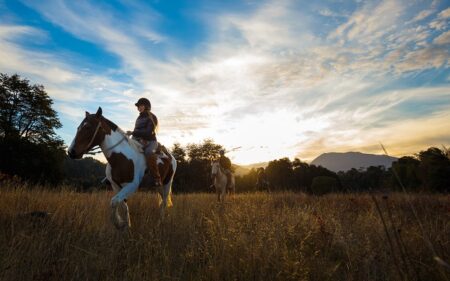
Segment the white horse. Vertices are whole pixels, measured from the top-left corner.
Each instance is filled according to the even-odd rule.
[[[102,109],[99,107],[98,111],[94,114],[90,114],[86,111],[86,116],[79,126],[75,137],[68,149],[68,155],[73,159],[79,159],[98,145],[106,158],[108,162],[106,169],[106,176],[116,194],[111,200],[111,206],[112,210],[111,217],[113,223],[119,230],[131,226],[129,211],[127,203],[127,198],[135,192],[136,192],[144,176],[146,168],[146,163],[142,145],[138,142],[127,137],[125,133],[112,122],[102,116]],[[175,158],[165,150],[158,155],[158,164],[163,184],[158,190],[160,197],[160,214],[162,219],[164,216],[165,208],[172,206],[171,194],[172,190],[172,184],[177,164]],[[119,206],[125,213],[125,220],[122,216],[119,211]]]
[[[219,162],[214,160],[211,164],[211,175],[213,182],[213,184],[216,190],[217,198],[218,202],[224,202],[227,191],[226,186],[227,188],[227,176],[223,170],[222,169]],[[234,193],[235,189],[235,178],[233,174],[231,176],[231,182],[229,186],[229,191]]]

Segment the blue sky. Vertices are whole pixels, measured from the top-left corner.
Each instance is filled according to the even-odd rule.
[[[149,98],[160,121],[159,140],[170,147],[174,143],[198,143],[208,137],[229,149],[238,148],[228,154],[235,163],[244,164],[266,161],[286,156],[310,160],[322,153],[333,151],[358,151],[382,154],[379,142],[383,143],[391,154],[397,156],[413,154],[430,146],[450,145],[450,72],[449,67],[450,33],[450,1],[362,1],[288,1],[62,1],[0,1],[0,72],[11,74],[17,73],[35,83],[43,84],[53,101],[64,127],[57,131],[69,145],[86,110],[92,112],[101,106],[105,116],[115,122],[124,130],[132,130],[137,113],[133,103],[141,96]]]

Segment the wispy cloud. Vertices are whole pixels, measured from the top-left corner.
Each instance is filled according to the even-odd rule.
[[[265,161],[284,156],[298,156],[303,159],[310,159],[320,153],[332,150],[363,150],[374,153],[380,140],[390,145],[396,153],[412,153],[425,143],[445,139],[446,135],[440,131],[449,122],[445,113],[450,107],[450,89],[448,85],[449,41],[448,20],[450,9],[440,10],[438,2],[419,8],[410,2],[396,0],[357,3],[352,10],[336,10],[324,3],[300,8],[295,1],[266,1],[241,11],[230,9],[213,11],[200,6],[191,16],[195,21],[202,22],[207,33],[192,49],[179,52],[181,39],[170,33],[163,33],[159,27],[168,21],[166,14],[141,3],[121,3],[126,15],[113,5],[85,2],[54,1],[42,2],[25,1],[26,5],[41,14],[46,20],[79,40],[89,42],[107,52],[118,61],[118,69],[105,69],[100,73],[68,63],[64,58],[70,54],[31,49],[22,41],[25,36],[38,38],[45,43],[51,37],[45,30],[27,25],[0,25],[0,51],[8,56],[0,62],[0,69],[38,77],[57,101],[56,106],[68,121],[66,130],[74,128],[77,116],[102,104],[106,115],[126,129],[131,129],[136,113],[133,103],[141,96],[149,97],[160,120],[160,140],[167,144],[197,142],[210,137],[229,148],[243,147],[232,154],[234,160],[241,163]],[[400,127],[415,125],[422,133],[403,139],[408,130]],[[414,114],[412,105],[420,107],[427,115]],[[418,79],[426,74],[433,77],[422,83]],[[328,27],[317,33],[318,25]],[[446,77],[433,84],[441,76]]]

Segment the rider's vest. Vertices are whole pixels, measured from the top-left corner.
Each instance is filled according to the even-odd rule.
[[[156,141],[156,136],[155,129],[157,125],[158,121],[156,116],[153,113],[149,112],[142,112],[138,117],[135,124],[135,127],[132,134],[134,138],[142,139],[148,141]]]
[[[220,166],[225,169],[230,170],[231,168],[231,163],[230,159],[224,156],[221,156],[219,159]]]

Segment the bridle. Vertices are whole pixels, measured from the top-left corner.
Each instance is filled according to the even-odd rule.
[[[96,154],[102,152],[100,151],[94,151],[99,148],[99,146],[95,146],[89,149],[97,135],[98,132],[101,126],[101,120],[100,120],[92,137],[87,147],[85,154]],[[116,147],[125,140],[128,138],[125,136],[123,136],[122,139],[115,144],[108,148],[106,148],[102,151],[105,153],[112,149]]]
[[[96,137],[99,130],[101,126],[101,121],[99,121],[95,131],[88,145],[87,146],[87,150],[86,148],[87,152],[88,152],[92,150],[93,150],[94,147],[90,149],[89,148],[92,144],[95,138]]]

